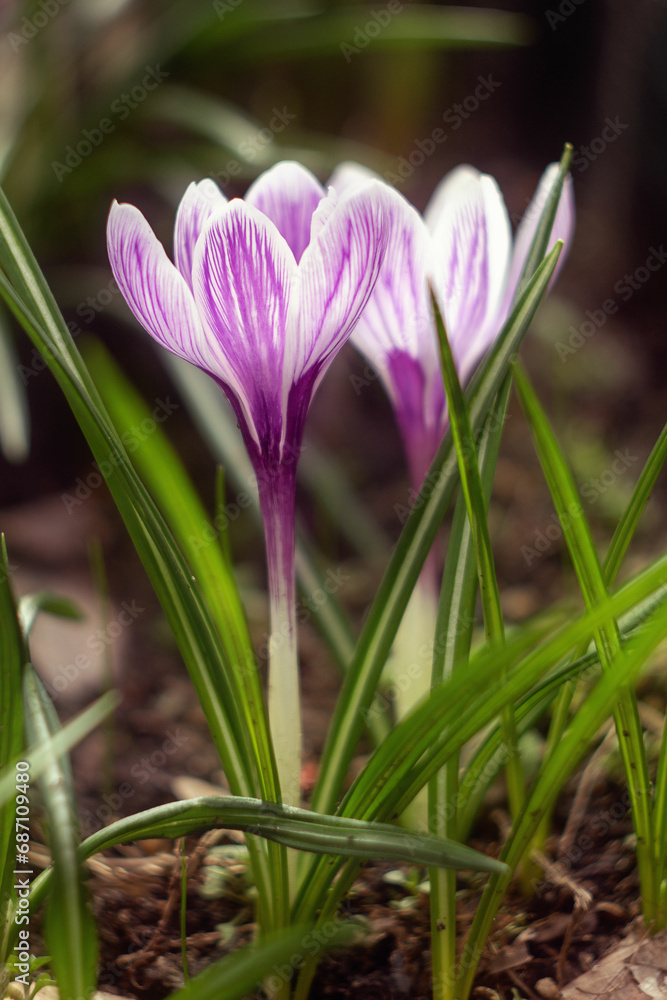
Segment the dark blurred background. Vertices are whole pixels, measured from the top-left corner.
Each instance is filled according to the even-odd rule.
[[[149,338],[135,328],[111,281],[105,250],[105,218],[113,197],[139,205],[170,249],[174,207],[190,180],[213,175],[229,196],[241,194],[258,173],[280,159],[298,158],[325,180],[337,162],[351,157],[390,177],[421,210],[442,175],[467,161],[498,178],[514,223],[518,222],[546,164],[559,157],[565,140],[574,145],[573,170],[578,216],[575,240],[558,286],[541,312],[526,353],[576,463],[591,461],[591,449],[641,443],[646,454],[664,420],[664,271],[647,269],[645,261],[667,241],[667,197],[663,164],[667,94],[667,6],[657,0],[550,0],[550,4],[502,1],[494,7],[388,2],[362,6],[334,0],[40,0],[24,4],[3,0],[0,10],[0,157],[3,185],[76,337],[100,336],[149,400],[170,388],[169,378]],[[0,507],[7,508],[66,490],[90,463],[89,453],[58,390],[21,333],[3,316]],[[391,416],[378,384],[355,396],[348,376],[363,366],[348,347],[325,382],[312,414],[310,436],[341,456],[353,479],[391,484],[404,468]],[[182,408],[167,428],[195,470],[210,482],[211,462]]]

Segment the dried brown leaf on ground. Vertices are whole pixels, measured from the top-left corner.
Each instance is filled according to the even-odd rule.
[[[633,933],[588,971],[575,979],[561,991],[562,1000],[589,1000],[594,997],[604,1000],[611,998],[618,1000],[667,1000],[667,931],[662,931],[651,938]]]

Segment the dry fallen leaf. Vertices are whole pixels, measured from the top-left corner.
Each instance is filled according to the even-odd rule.
[[[662,931],[651,938],[632,935],[602,959],[589,971],[576,978],[563,989],[561,994],[562,1000],[604,1000],[610,998],[620,1000],[667,1000],[667,931]]]

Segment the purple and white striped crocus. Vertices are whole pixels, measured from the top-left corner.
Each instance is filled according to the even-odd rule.
[[[423,217],[403,199],[379,280],[351,340],[376,370],[392,402],[408,460],[412,489],[418,492],[449,422],[440,365],[438,339],[427,280],[431,280],[451,344],[460,380],[465,383],[502,328],[508,315],[546,199],[559,167],[555,162],[546,169],[512,243],[510,221],[502,194],[494,178],[468,166],[459,166],[446,175],[435,191]],[[571,177],[567,176],[550,236],[549,250],[559,238],[565,243],[553,281],[566,257],[574,225],[574,206]],[[355,163],[344,163],[334,173],[329,183],[338,191],[347,191],[377,175]]]
[[[173,264],[140,211],[132,205],[113,203],[108,222],[108,249],[113,273],[128,304],[138,321],[161,345],[210,374],[220,385],[234,409],[257,479],[266,540],[271,620],[268,711],[284,802],[298,805],[301,749],[299,695],[295,625],[294,528],[296,470],[308,408],[325,371],[351,333],[368,300],[378,276],[395,214],[402,208],[400,195],[373,179],[338,197],[331,188],[328,194],[312,174],[297,163],[282,162],[264,173],[251,185],[244,199],[227,200],[211,179],[191,184],[179,204],[175,223]]]
[[[413,498],[420,489],[448,425],[447,407],[441,371],[440,352],[429,287],[430,280],[442,314],[461,381],[466,382],[501,330],[508,315],[546,199],[559,165],[548,166],[512,243],[510,220],[497,181],[469,166],[455,168],[440,182],[423,216],[403,199],[378,282],[351,340],[378,373],[393,406],[408,462]],[[424,648],[423,639],[434,635],[439,585],[437,560],[431,552],[405,612],[384,677],[393,686],[396,712],[402,718],[430,687],[430,659],[427,652],[421,663],[415,663],[415,649]],[[550,236],[550,247],[560,238],[568,249],[574,223],[573,185],[567,176]],[[338,191],[349,191],[375,175],[360,165],[340,164],[329,182]],[[424,802],[416,802],[407,821],[419,827],[424,819]],[[413,682],[405,686],[405,663],[409,663]]]

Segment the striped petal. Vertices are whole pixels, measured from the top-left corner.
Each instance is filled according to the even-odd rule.
[[[319,203],[325,195],[324,189],[311,172],[296,162],[286,161],[276,165],[261,175],[250,187],[245,196],[245,202],[260,210],[273,222],[290,247],[298,262],[310,240],[312,217]]]
[[[427,367],[422,361],[400,350],[394,350],[387,357],[387,377],[382,380],[387,386],[391,385],[396,397],[392,398],[397,422],[401,433],[413,488],[419,490],[443,436],[446,425],[446,402],[439,360]]]
[[[196,245],[193,268],[193,290],[199,312],[222,360],[220,376],[236,397],[246,423],[246,429],[261,451],[271,436],[280,440],[282,424],[282,377],[287,318],[291,289],[298,268],[289,247],[274,225],[258,210],[238,199],[230,202],[226,211],[213,217]]]
[[[555,180],[559,167],[559,163],[551,163],[543,174],[533,197],[520,223],[516,234],[509,278],[508,280],[503,320],[507,314],[517,289],[536,230],[550,190]],[[564,245],[550,283],[550,287],[556,279],[567,257],[575,225],[575,210],[572,177],[568,174],[565,179],[548,245],[548,250],[552,249],[557,240],[563,240]]]
[[[383,265],[372,295],[352,335],[352,341],[377,372],[393,405],[403,440],[413,487],[419,489],[442,436],[446,410],[437,340],[427,279],[432,263],[431,240],[422,217],[402,198],[402,210],[396,214]]]
[[[342,161],[334,170],[328,182],[329,186],[334,188],[337,194],[341,195],[349,192],[361,184],[367,183],[371,180],[382,180],[382,176],[370,169],[353,161]]]
[[[314,372],[313,391],[327,366],[350,334],[370,296],[378,275],[400,197],[386,185],[373,182],[364,188],[341,199],[304,253],[298,269],[298,280],[290,306],[283,375],[285,393],[308,372]]]
[[[494,179],[465,165],[454,170],[440,183],[427,210],[426,221],[432,235],[434,247],[433,285],[440,302],[460,377],[465,380],[496,334],[497,320],[502,304],[511,254],[511,233],[509,219],[502,195]]]
[[[107,228],[108,251],[113,274],[125,299],[137,320],[160,344],[182,358],[208,371],[212,370],[214,357],[205,337],[193,297],[185,280],[170,260],[142,213],[135,206],[113,202],[109,216]]]
[[[359,320],[352,336],[352,341],[386,382],[386,388],[395,405],[400,405],[401,393],[388,374],[388,357],[398,352],[419,361],[425,372],[439,371],[436,340],[427,282],[427,276],[430,259],[430,239],[422,218],[407,202],[399,196],[385,256],[378,279],[370,299]]]
[[[198,183],[192,182],[188,187],[179,205],[176,216],[174,231],[174,259],[176,266],[187,282],[192,289],[192,267],[195,244],[213,212],[222,211],[227,204],[227,199],[213,180],[205,179]]]

